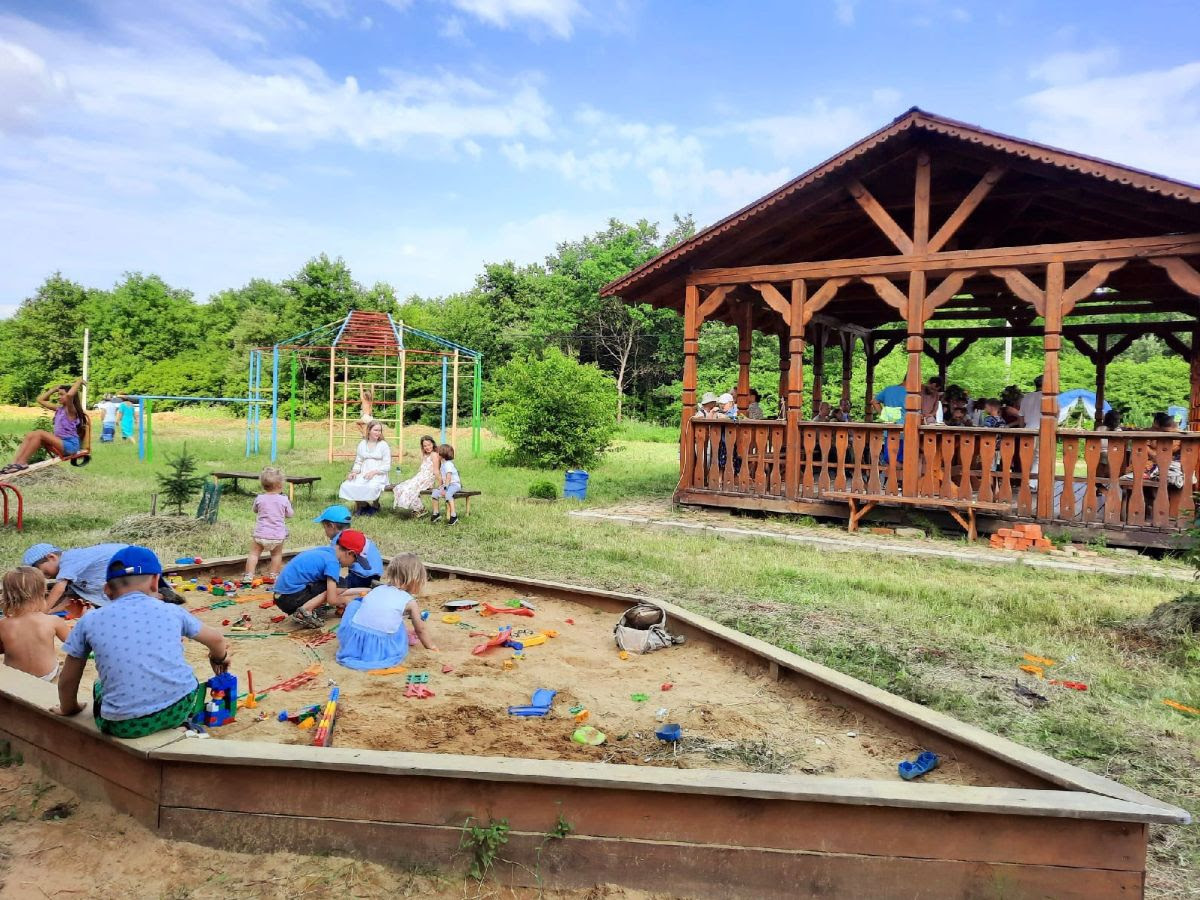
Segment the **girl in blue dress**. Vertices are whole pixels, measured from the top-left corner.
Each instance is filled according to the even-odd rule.
[[[338,630],[339,647],[336,657],[338,663],[351,669],[368,670],[394,667],[405,660],[409,648],[409,639],[405,618],[411,622],[417,638],[425,649],[437,651],[425,624],[421,619],[421,611],[414,596],[424,590],[427,578],[425,567],[415,553],[393,555],[384,572],[384,583],[374,588],[363,597],[349,602]]]

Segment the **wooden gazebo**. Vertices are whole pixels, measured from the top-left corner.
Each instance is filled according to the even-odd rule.
[[[1200,187],[953,121],[915,108],[848,149],[605,287],[604,295],[679,310],[685,318],[680,503],[858,518],[868,511],[917,506],[953,515],[973,533],[1014,521],[1034,521],[1081,536],[1103,533],[1115,543],[1177,545],[1194,522],[1200,435]],[[1190,361],[1189,433],[1167,438],[1152,432],[1105,433],[1058,429],[1058,356],[1064,337],[1096,363],[1098,408],[1102,408],[1106,365],[1139,335],[1155,334]],[[992,429],[922,425],[920,413],[921,354],[929,355],[942,371],[976,339],[1042,335],[1045,355],[1042,412],[1038,428]],[[752,331],[780,337],[780,393],[786,413],[778,420],[724,422],[695,418],[698,334],[709,318],[737,326],[740,337],[739,408],[747,408]],[[833,340],[843,346],[843,390],[848,391],[853,353],[865,354],[869,397],[876,361],[900,344],[908,353],[905,414],[901,425],[802,421],[803,353],[811,344],[819,391],[824,346]],[[1174,461],[1185,475],[1182,490],[1160,477]]]

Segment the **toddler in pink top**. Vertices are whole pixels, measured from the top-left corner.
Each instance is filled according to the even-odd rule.
[[[282,567],[283,544],[289,534],[284,520],[293,516],[293,509],[289,500],[282,492],[285,480],[282,471],[275,467],[269,466],[264,468],[260,476],[260,483],[263,490],[255,499],[253,506],[256,517],[245,573],[241,581],[245,584],[252,581],[262,553],[270,552],[269,582],[273,582]]]

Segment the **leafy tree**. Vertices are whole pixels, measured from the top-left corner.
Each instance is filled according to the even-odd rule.
[[[30,403],[47,384],[76,377],[80,370],[86,305],[88,293],[84,287],[56,273],[46,279],[33,296],[24,300],[12,318],[0,324],[0,388],[0,400]]]
[[[198,461],[196,457],[189,453],[185,444],[177,456],[168,458],[168,472],[156,475],[161,492],[165,495],[165,503],[175,506],[175,515],[183,515],[183,507],[201,488],[205,479],[203,475],[197,475]]]
[[[609,446],[617,430],[615,418],[616,402],[612,379],[592,365],[583,364],[550,346],[541,355],[515,359],[496,373],[495,405],[494,418],[499,432],[510,444],[518,461],[542,468],[592,465]]]

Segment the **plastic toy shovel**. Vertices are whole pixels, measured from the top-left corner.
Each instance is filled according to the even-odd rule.
[[[557,692],[549,689],[537,689],[532,696],[530,706],[509,706],[507,712],[511,715],[527,717],[538,717],[545,716],[550,710],[553,699]]]
[[[499,630],[498,634],[487,641],[474,647],[472,651],[473,655],[480,655],[490,649],[503,645],[511,640],[511,627],[507,627]]]

